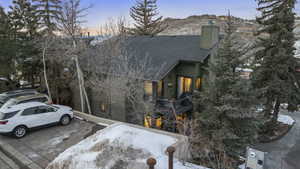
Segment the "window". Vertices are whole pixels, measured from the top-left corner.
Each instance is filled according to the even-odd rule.
[[[101,112],[106,112],[107,107],[106,104],[102,103],[101,102],[100,107]]]
[[[27,100],[26,100],[19,102],[19,104],[24,103],[35,102],[39,102],[44,103],[49,100],[45,97],[41,97],[39,98],[35,98]]]
[[[182,94],[192,92],[192,78],[184,77],[179,77],[178,82],[178,96],[179,98]]]
[[[40,102],[44,103],[48,101],[49,100],[45,97],[43,97],[35,99],[39,102]]]
[[[148,100],[152,100],[153,94],[153,86],[151,81],[146,81],[144,84],[145,99]]]
[[[33,115],[37,113],[37,109],[39,108],[35,107],[33,108],[29,108],[24,110],[22,114],[24,116]]]
[[[197,78],[196,81],[196,85],[195,83],[196,90],[200,90],[202,85],[202,79],[201,78]]]
[[[45,106],[40,106],[37,111],[37,114],[47,113],[51,112],[55,112],[55,109],[51,107]]]
[[[10,100],[6,102],[3,106],[4,107],[9,107],[17,104],[16,100],[14,99],[10,99]]]
[[[158,83],[157,92],[157,96],[159,97],[163,97],[164,93],[163,92],[163,84],[164,86],[163,81],[159,81]]]
[[[16,112],[4,113],[0,113],[0,120],[6,120],[11,118],[16,115],[19,111],[14,111]]]

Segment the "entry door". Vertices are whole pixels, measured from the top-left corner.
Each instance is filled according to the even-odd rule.
[[[186,77],[184,77],[180,76],[179,78],[178,76],[178,87],[177,92],[178,90],[177,94],[178,98],[184,93],[187,93],[192,92],[192,78]]]

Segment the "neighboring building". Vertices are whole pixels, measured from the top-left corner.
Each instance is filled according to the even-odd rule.
[[[249,80],[252,73],[253,73],[253,69],[247,68],[237,68],[236,71],[240,73],[240,76],[244,79],[248,79]]]
[[[202,36],[161,36],[147,37],[149,36],[131,37],[127,38],[125,44],[125,50],[132,55],[137,56],[142,60],[147,56],[153,71],[147,74],[145,78],[145,98],[154,101],[160,98],[168,99],[172,100],[177,99],[184,93],[192,93],[196,90],[201,90],[203,82],[206,78],[206,71],[205,67],[207,67],[209,58],[213,61],[213,56],[215,56],[217,51],[218,43],[220,39],[220,27],[213,25],[207,25],[202,27]],[[107,106],[101,98],[101,94],[94,94],[93,89],[89,89],[92,111],[96,116],[108,117],[108,115],[105,111]],[[113,119],[122,121],[126,121],[126,108],[125,99],[119,98],[115,98],[118,99],[118,104],[112,105],[110,114]],[[74,104],[76,109],[80,109],[79,105],[80,101],[79,97],[77,96],[73,96]],[[125,104],[120,104],[120,101]]]

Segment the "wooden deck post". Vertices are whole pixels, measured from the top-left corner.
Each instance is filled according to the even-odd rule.
[[[156,164],[156,160],[154,158],[150,158],[147,160],[147,164],[149,167],[149,169],[155,169],[155,167],[154,167]]]
[[[174,152],[176,151],[175,147],[170,146],[170,147],[167,148],[167,150],[169,157],[169,169],[173,169],[173,160]]]

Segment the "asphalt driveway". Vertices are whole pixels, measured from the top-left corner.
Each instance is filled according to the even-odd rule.
[[[21,153],[28,157],[30,159],[41,167],[44,168],[62,152],[71,146],[78,143],[85,138],[93,134],[97,131],[102,129],[105,127],[88,122],[76,119],[74,119],[70,125],[66,126],[56,126],[43,129],[28,133],[28,135],[21,139],[15,139],[11,137],[5,136],[0,136],[1,141],[9,144]]]
[[[266,164],[266,169],[300,169],[300,112],[297,112],[293,113],[282,113],[288,115],[292,117],[296,122],[290,132],[281,139],[271,143],[256,145],[258,146],[254,147],[262,151],[267,152],[265,164]]]

